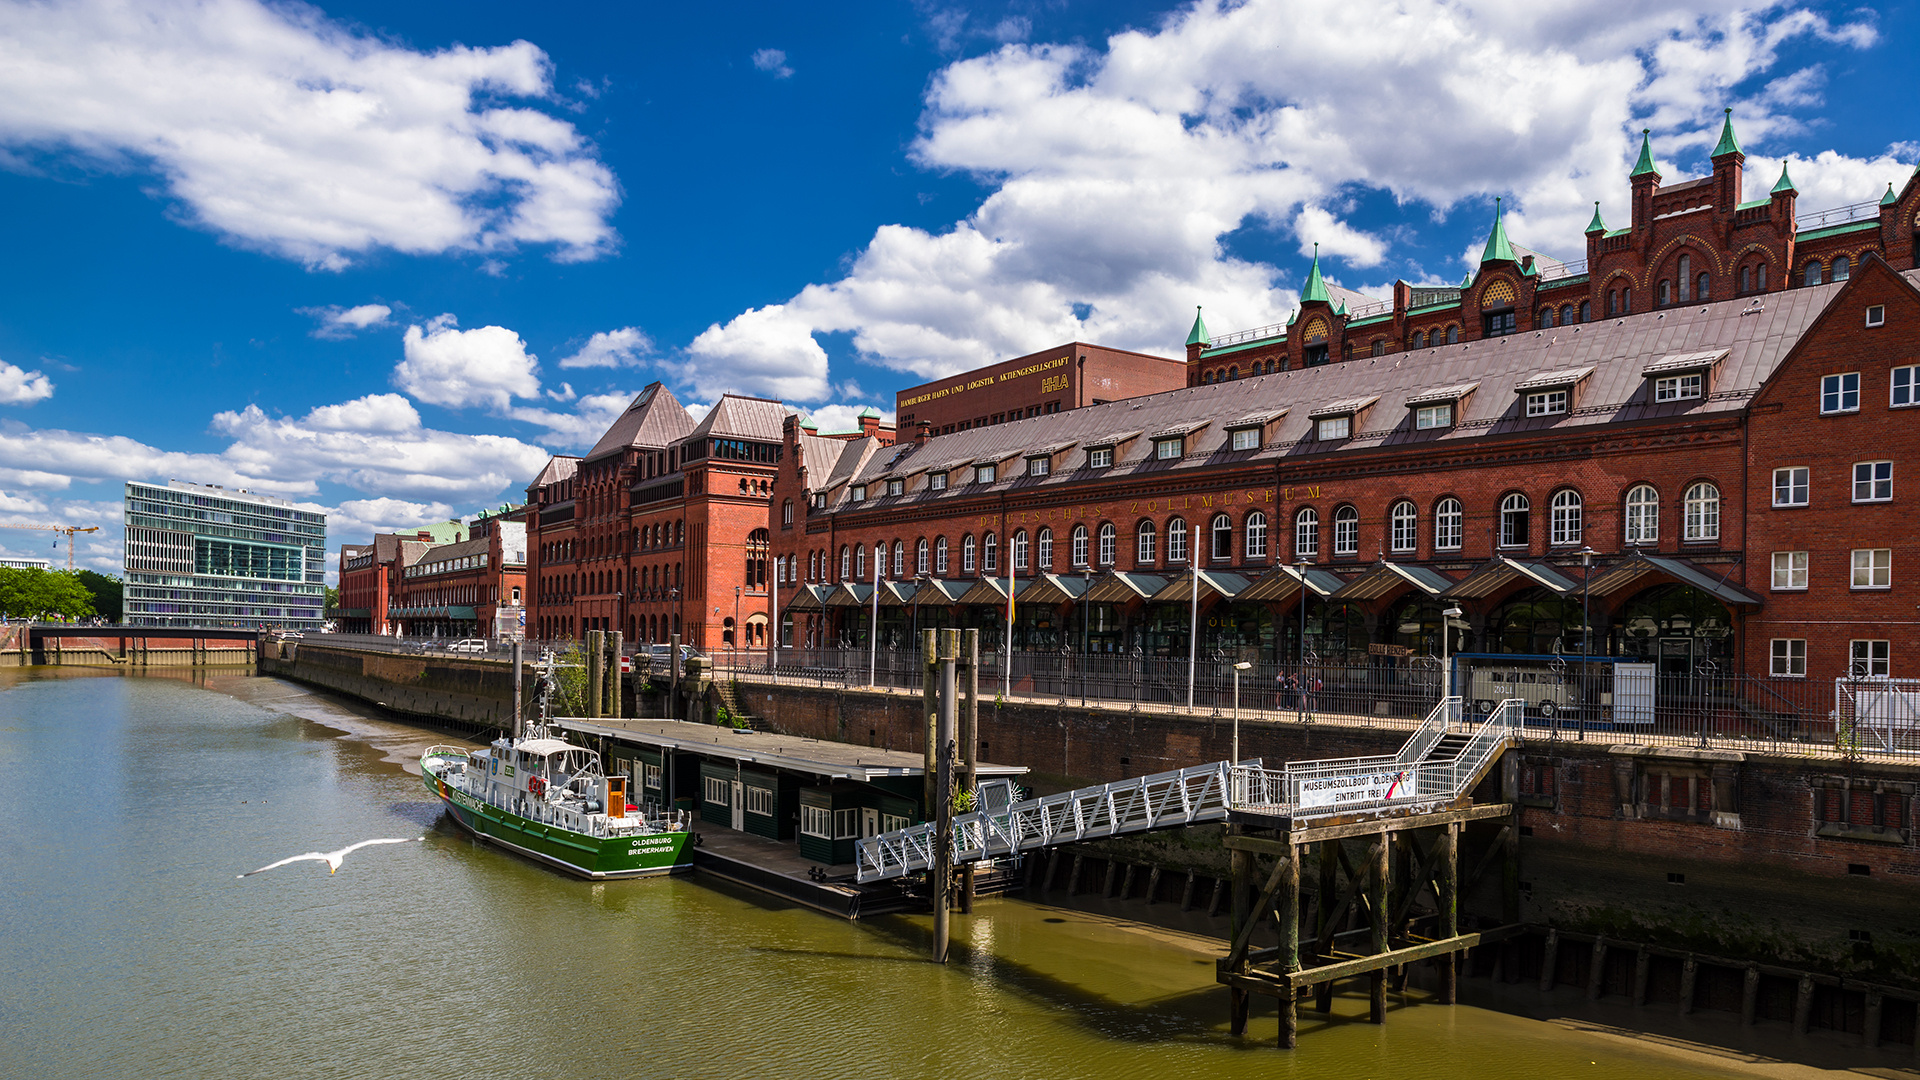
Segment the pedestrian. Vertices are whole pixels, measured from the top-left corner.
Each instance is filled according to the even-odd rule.
[[[1281,699],[1281,708],[1289,710],[1295,709],[1299,691],[1299,684],[1292,672],[1284,672],[1278,679],[1279,690]]]

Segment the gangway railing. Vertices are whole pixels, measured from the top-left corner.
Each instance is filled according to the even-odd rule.
[[[952,856],[955,865],[1066,843],[1223,820],[1228,814],[1227,782],[1231,763],[1224,761],[1110,783],[1014,803],[1002,809],[956,815],[953,821]],[[935,824],[926,823],[860,840],[856,846],[856,880],[862,883],[891,879],[926,870],[933,864]],[[1255,758],[1239,767],[1258,769],[1262,762]]]

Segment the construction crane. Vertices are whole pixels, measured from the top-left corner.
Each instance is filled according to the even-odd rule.
[[[45,531],[65,534],[68,542],[67,570],[74,570],[74,534],[79,533],[94,533],[99,531],[99,527],[76,527],[28,523],[16,523],[0,522],[0,528]]]

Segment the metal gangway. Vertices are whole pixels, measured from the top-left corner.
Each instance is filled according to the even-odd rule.
[[[1468,722],[1461,697],[1443,698],[1397,754],[1295,762],[1270,771],[1259,758],[1240,763],[1216,762],[973,811],[953,817],[952,858],[954,866],[1062,844],[1223,820],[1235,812],[1282,818],[1311,818],[1366,811],[1418,812],[1463,798],[1519,732],[1526,703],[1518,698],[1505,701],[1477,725]],[[859,840],[856,846],[856,880],[864,884],[928,870],[933,862],[935,824],[930,822]]]

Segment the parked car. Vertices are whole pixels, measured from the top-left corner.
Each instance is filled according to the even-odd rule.
[[[648,656],[655,665],[665,665],[670,662],[671,645],[663,643],[654,643],[642,646],[641,650],[643,654]],[[683,644],[680,648],[680,655],[683,666],[685,660],[703,655],[691,647]]]
[[[462,653],[484,653],[489,651],[489,642],[484,639],[462,639],[449,644],[446,648],[447,652]]]

